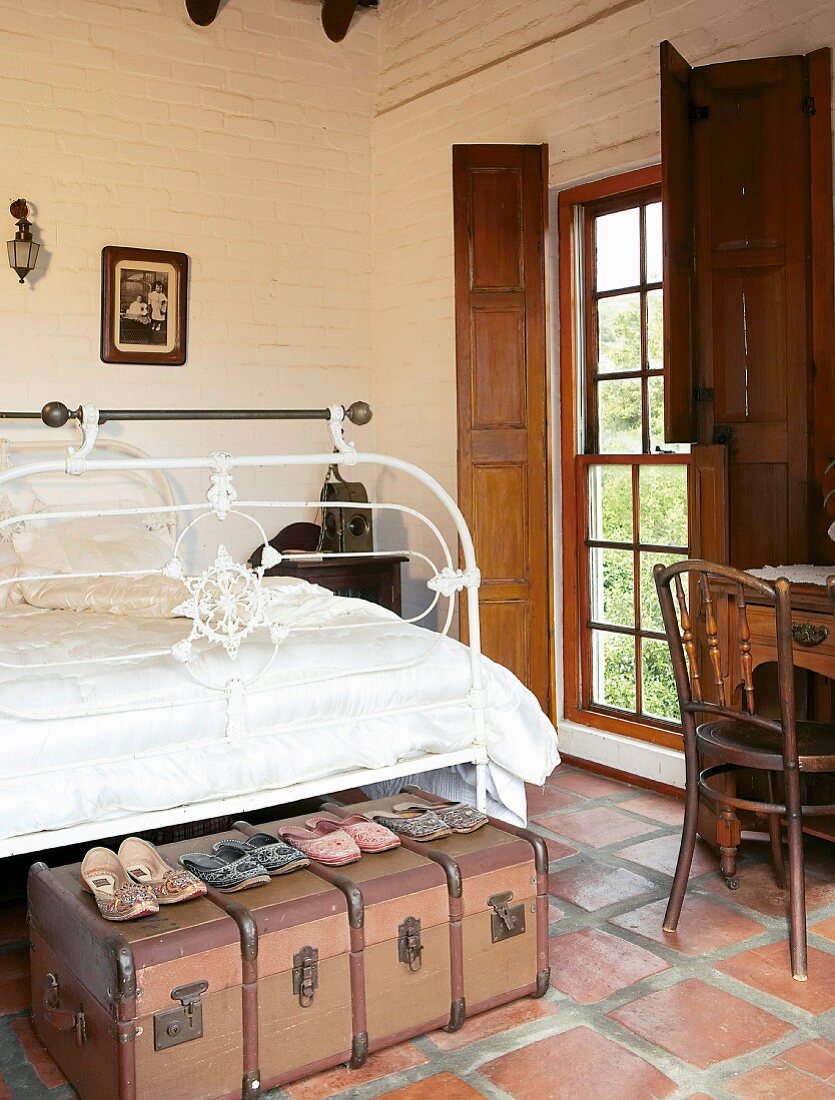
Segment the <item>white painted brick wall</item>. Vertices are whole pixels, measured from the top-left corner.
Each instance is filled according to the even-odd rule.
[[[0,198],[4,240],[13,233],[7,203],[21,194],[32,202],[43,259],[30,285],[21,288],[8,268],[0,278],[0,407],[37,408],[47,400],[96,401],[101,407],[319,405],[371,396],[370,339],[370,140],[376,82],[377,15],[363,12],[343,45],[328,43],[319,25],[318,5],[297,0],[230,0],[213,26],[201,29],[189,23],[181,0],[0,0]],[[191,255],[188,363],[182,367],[106,365],[99,361],[100,250],[106,243],[181,250]],[[327,441],[321,426],[241,425],[130,426],[130,438],[159,453],[208,452],[221,444],[231,450],[298,449]],[[310,473],[291,480],[315,491],[318,476]],[[294,486],[285,475],[274,475],[288,495]],[[370,446],[374,437],[373,423],[361,436]],[[21,431],[9,423],[1,434]]]
[[[373,129],[374,215],[374,365],[379,444],[427,466],[454,493],[456,485],[456,432],[451,150],[453,143],[549,143],[552,189],[655,162],[660,157],[658,44],[668,37],[693,64],[783,53],[803,53],[835,42],[835,2],[826,0],[637,0],[627,8],[602,0],[556,3],[550,0],[382,0],[380,48],[381,70],[377,115]],[[549,36],[552,40],[479,72],[479,67]]]

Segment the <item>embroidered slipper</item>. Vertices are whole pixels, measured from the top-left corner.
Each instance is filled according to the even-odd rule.
[[[249,855],[242,856],[238,853],[224,852],[211,855],[204,853],[188,853],[180,856],[179,861],[186,869],[199,878],[207,885],[223,892],[235,892],[268,883],[270,878],[264,867],[258,863]]]
[[[102,917],[111,921],[124,921],[136,919],[159,912],[159,906],[155,897],[149,890],[133,881],[115,853],[103,847],[95,847],[87,852],[81,866],[81,887],[93,895]]]
[[[344,831],[354,840],[363,853],[377,853],[400,847],[399,837],[389,829],[364,815],[356,814],[343,819],[317,815],[307,820],[306,825],[309,829],[317,827],[325,832]]]
[[[357,862],[361,857],[361,851],[355,840],[339,827],[329,832],[318,824],[315,829],[288,826],[277,830],[280,836],[291,843],[311,859],[324,865],[337,866]]]
[[[455,833],[469,833],[474,832],[488,823],[488,817],[476,808],[464,803],[447,801],[437,803],[433,802],[429,808]],[[394,811],[421,811],[427,808],[426,804],[418,803],[402,803],[394,806]]]
[[[223,850],[249,856],[259,863],[271,876],[288,873],[309,866],[309,859],[298,849],[287,842],[263,832],[258,832],[245,839],[231,838],[215,843],[212,847],[216,854]]]
[[[118,856],[131,878],[151,892],[160,905],[177,903],[204,896],[206,892],[206,885],[189,872],[181,868],[173,868],[163,860],[153,845],[138,837],[128,837],[120,845]]]
[[[418,807],[414,809],[404,810],[377,811],[369,815],[373,820],[414,841],[426,842],[444,838],[451,835],[452,831],[444,821],[431,809],[424,807]]]

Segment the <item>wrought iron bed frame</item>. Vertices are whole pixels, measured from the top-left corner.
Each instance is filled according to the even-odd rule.
[[[210,474],[205,503],[176,503],[169,491],[158,508],[95,508],[67,512],[52,510],[0,519],[0,532],[14,524],[78,518],[173,512],[189,520],[177,539],[171,559],[161,569],[72,575],[78,577],[159,575],[184,581],[191,596],[178,610],[192,619],[191,634],[171,648],[140,655],[145,658],[170,653],[205,687],[224,692],[227,702],[227,737],[231,739],[242,733],[244,690],[271,666],[292,626],[276,629],[265,616],[268,588],[261,584],[264,569],[278,564],[282,557],[269,543],[262,524],[249,511],[264,508],[318,507],[319,500],[239,500],[233,481],[234,471],[243,469],[368,464],[400,471],[426,487],[452,519],[458,536],[463,568],[457,568],[449,547],[437,525],[420,511],[405,505],[372,501],[366,506],[374,511],[396,511],[421,521],[438,541],[443,561],[440,570],[427,555],[406,549],[401,551],[428,564],[433,572],[426,584],[433,596],[427,609],[406,622],[418,622],[434,611],[442,598],[449,602],[442,626],[425,652],[405,662],[328,675],[323,680],[409,668],[423,661],[450,630],[457,594],[467,589],[466,611],[469,636],[469,686],[465,695],[442,703],[467,703],[472,713],[472,740],[466,748],[440,753],[424,753],[378,769],[360,768],[304,782],[16,836],[0,842],[0,857],[194,820],[282,804],[333,791],[336,782],[345,789],[464,763],[475,764],[478,807],[486,808],[485,693],[480,642],[478,591],[480,580],[472,537],[460,509],[447,491],[421,467],[389,455],[360,452],[344,436],[345,421],[363,425],[371,419],[371,409],[365,402],[307,410],[145,410],[103,411],[89,404],[72,411],[60,402],[51,402],[39,413],[0,413],[0,419],[40,419],[54,428],[76,419],[83,435],[81,445],[68,447],[65,457],[0,470],[0,491],[9,483],[40,474],[62,472],[80,478],[91,472],[139,471],[167,482],[168,471],[201,470]],[[129,457],[103,458],[92,456],[102,422],[125,420],[218,420],[224,419],[325,420],[334,451],[310,454],[278,454],[235,456],[221,450],[206,457],[153,458],[120,441],[106,440]],[[184,535],[207,515],[222,520],[233,514],[255,525],[264,546],[259,570],[234,561],[220,544],[214,561],[201,574],[187,575],[178,552]],[[189,667],[192,645],[197,641],[222,645],[233,660],[242,641],[258,629],[269,630],[274,652],[268,663],[245,683],[231,675],[224,684],[206,683]],[[210,589],[216,595],[229,580],[245,605],[243,614],[218,628],[216,598],[211,619],[204,594]],[[338,557],[376,557],[380,551],[342,552]],[[23,580],[50,580],[69,574],[28,574]],[[68,663],[106,663],[119,658],[83,658]],[[318,630],[345,629],[345,623],[312,627]],[[353,507],[349,502],[331,501],[328,507]],[[293,554],[293,561],[304,561],[305,554]]]

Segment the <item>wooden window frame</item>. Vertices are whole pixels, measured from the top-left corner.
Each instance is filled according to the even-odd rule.
[[[584,575],[580,522],[586,494],[578,492],[577,459],[582,453],[579,446],[580,402],[586,391],[585,380],[578,369],[576,350],[587,335],[579,330],[581,296],[590,284],[588,278],[579,280],[579,264],[590,261],[585,240],[577,240],[578,210],[587,204],[611,198],[615,204],[625,196],[638,197],[642,192],[659,187],[662,179],[661,166],[657,165],[609,177],[562,191],[558,198],[561,433],[562,530],[563,552],[563,644],[564,718],[582,725],[677,749],[681,749],[681,735],[668,725],[628,719],[619,712],[582,706],[581,588]],[[686,455],[675,455],[673,461],[686,462]],[[639,463],[642,455],[628,456]]]

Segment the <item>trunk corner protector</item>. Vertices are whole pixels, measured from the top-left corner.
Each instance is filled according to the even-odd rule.
[[[242,1081],[242,1100],[256,1100],[261,1094],[261,1087],[260,1072],[257,1068],[244,1074]]]
[[[128,942],[118,934],[107,937],[107,943],[114,956],[116,968],[116,988],[114,996],[114,1002],[128,1002],[136,999],[138,995],[136,970],[133,952]]]
[[[241,942],[242,955],[245,961],[252,962],[258,957],[258,933],[256,923],[252,913],[246,906],[238,902],[231,902],[226,905],[226,911],[238,926]]]
[[[540,998],[544,996],[550,985],[550,980],[551,972],[550,967],[545,967],[537,973],[536,982],[536,991],[531,995],[535,998]]]
[[[462,997],[455,1000],[451,1003],[449,1023],[444,1027],[444,1031],[451,1033],[460,1030],[464,1023],[466,1018],[466,999]]]
[[[369,1043],[367,1031],[353,1036],[352,1041],[352,1050],[350,1062],[348,1064],[349,1068],[353,1070],[357,1069],[363,1066],[367,1060]]]
[[[353,882],[342,875],[332,874],[328,878],[344,895],[347,903],[350,928],[359,929],[364,928],[364,904],[361,889]]]

